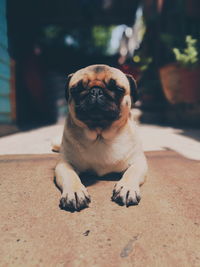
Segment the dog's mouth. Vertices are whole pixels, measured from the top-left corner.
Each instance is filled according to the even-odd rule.
[[[84,90],[80,83],[79,86],[73,89],[71,94],[74,100],[75,106],[75,112],[77,119],[83,122],[91,129],[99,128],[103,129],[107,128],[115,121],[119,119],[120,115],[120,102],[121,94],[116,95],[98,86],[95,86],[86,90]]]
[[[115,105],[109,106],[104,106],[96,104],[94,105],[89,105],[85,106],[85,105],[76,106],[75,108],[76,116],[79,120],[83,122],[91,129],[100,128],[104,129],[109,127],[115,120],[119,119],[120,115],[119,109],[116,107],[112,107]]]

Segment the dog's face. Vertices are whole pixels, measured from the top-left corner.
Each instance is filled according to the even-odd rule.
[[[112,125],[112,123],[121,119],[129,115],[129,113],[132,103],[137,100],[137,93],[135,81],[130,75],[123,74],[120,70],[104,65],[93,65],[80,70],[75,73],[68,76],[66,92],[66,97],[69,104],[69,111],[74,121],[81,127],[87,127],[92,130],[97,129],[95,128],[105,129]]]

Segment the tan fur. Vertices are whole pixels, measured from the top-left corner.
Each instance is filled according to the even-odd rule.
[[[79,179],[78,174],[82,172],[89,171],[93,172],[100,176],[113,172],[125,172],[121,179],[116,185],[113,192],[113,200],[120,203],[128,206],[138,204],[140,197],[140,192],[139,185],[143,183],[145,179],[147,171],[147,164],[137,132],[137,127],[134,122],[131,112],[131,107],[130,86],[128,80],[124,74],[117,69],[109,67],[105,65],[94,65],[80,70],[73,75],[69,84],[69,89],[82,80],[85,86],[104,85],[109,82],[111,78],[115,80],[118,85],[123,87],[126,91],[120,106],[120,118],[112,123],[108,129],[104,130],[98,128],[94,130],[90,130],[85,123],[77,119],[74,109],[74,101],[70,98],[69,105],[69,113],[66,120],[62,142],[60,160],[55,170],[57,184],[62,191],[61,204],[66,208],[78,210],[88,206],[89,201],[89,197],[86,189]]]

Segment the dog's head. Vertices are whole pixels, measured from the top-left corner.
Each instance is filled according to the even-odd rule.
[[[93,65],[80,70],[75,73],[68,76],[66,92],[66,96],[69,106],[69,111],[74,121],[83,127],[87,127],[92,130],[97,128],[104,129],[108,128],[114,121],[120,120],[123,116],[128,116],[132,105],[137,99],[137,92],[135,80],[133,79],[131,75],[126,75],[117,69],[106,65]]]

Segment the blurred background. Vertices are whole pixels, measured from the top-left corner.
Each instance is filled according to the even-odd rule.
[[[137,81],[141,99],[136,104],[140,122],[170,125],[181,125],[200,128],[200,0],[70,0],[0,0],[0,136],[21,130],[59,122],[67,112],[67,108],[64,96],[64,89],[67,75],[81,68],[91,64],[108,64],[134,76]]]

